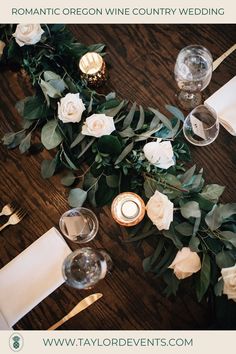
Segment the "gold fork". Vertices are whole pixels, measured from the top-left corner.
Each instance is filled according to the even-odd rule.
[[[17,209],[17,205],[15,201],[12,202],[8,204],[3,207],[1,213],[0,211],[0,216],[4,216],[2,215],[8,216],[12,214]]]
[[[0,227],[0,231],[2,230],[9,225],[14,225],[18,223],[25,217],[27,213],[26,209],[22,208],[18,210],[13,214],[11,215],[7,223],[6,223],[2,226]]]

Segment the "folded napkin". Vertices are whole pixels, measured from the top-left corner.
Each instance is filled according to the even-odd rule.
[[[236,136],[236,76],[228,82],[204,102],[205,105],[215,110],[218,116],[220,122],[229,133]]]
[[[63,261],[71,251],[64,240],[60,233],[53,227],[10,262],[0,270],[0,311],[5,319],[9,326],[13,325],[27,313],[63,283],[64,281],[61,270]]]
[[[3,316],[1,312],[0,315],[0,330],[12,330],[14,329],[10,327]]]

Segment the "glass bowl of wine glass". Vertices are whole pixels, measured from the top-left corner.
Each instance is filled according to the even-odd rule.
[[[182,49],[179,53],[176,62],[174,71],[175,75],[175,79],[180,90],[179,94],[177,95],[180,106],[185,110],[190,110],[196,107],[202,103],[202,96],[201,92],[207,87],[210,82],[212,76],[213,66],[213,59],[211,54],[208,49],[200,45],[191,45]]]

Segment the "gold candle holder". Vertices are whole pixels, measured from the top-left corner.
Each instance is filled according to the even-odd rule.
[[[112,203],[111,210],[112,216],[117,223],[124,226],[129,227],[133,226],[141,222],[145,215],[145,204],[141,197],[140,198],[137,194],[130,192],[125,192],[120,194],[114,199]]]
[[[98,87],[99,86],[103,84],[106,80],[107,75],[106,74],[106,65],[101,55],[95,52],[89,52],[82,56],[82,57],[79,62],[79,66],[81,73],[81,78],[87,82],[88,86]]]

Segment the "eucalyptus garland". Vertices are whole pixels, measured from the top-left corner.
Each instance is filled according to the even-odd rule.
[[[143,260],[143,269],[163,278],[167,286],[165,290],[166,295],[175,294],[182,279],[191,276],[195,284],[196,294],[199,301],[213,288],[216,296],[225,294],[236,302],[236,204],[222,204],[218,202],[225,188],[216,184],[205,184],[202,169],[198,170],[195,165],[186,170],[191,161],[190,151],[182,135],[182,123],[185,117],[177,107],[166,105],[165,114],[154,108],[144,108],[128,101],[119,99],[113,91],[105,95],[89,88],[81,78],[78,68],[78,63],[81,57],[88,52],[95,52],[105,55],[103,44],[94,44],[88,47],[78,42],[64,25],[1,25],[0,50],[2,67],[7,66],[23,69],[28,74],[36,93],[17,103],[16,107],[22,116],[22,127],[20,131],[7,133],[2,139],[4,145],[11,149],[19,146],[20,152],[25,153],[42,147],[55,152],[54,159],[42,161],[41,172],[43,178],[48,178],[62,170],[67,170],[60,182],[69,188],[69,204],[73,207],[81,206],[87,199],[93,207],[100,207],[110,203],[116,195],[123,191],[132,191],[140,195],[147,204],[147,217],[137,226],[129,229],[127,242],[141,241],[151,236],[156,248],[154,253]],[[31,140],[35,129],[41,130],[41,144],[33,144]],[[81,172],[81,163],[87,170]]]

